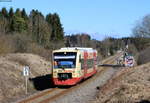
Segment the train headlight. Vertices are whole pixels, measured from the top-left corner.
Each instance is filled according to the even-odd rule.
[[[57,77],[57,71],[53,71],[53,76],[56,77]]]
[[[76,74],[74,73],[72,73],[72,75],[74,78]]]

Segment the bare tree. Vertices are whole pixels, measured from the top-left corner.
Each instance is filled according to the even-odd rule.
[[[150,14],[148,15],[147,15],[143,18],[141,22],[140,22],[134,27],[132,33],[133,31],[133,36],[138,37],[148,37],[149,39],[150,35]]]

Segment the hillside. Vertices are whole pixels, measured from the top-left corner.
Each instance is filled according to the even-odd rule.
[[[114,76],[113,79],[109,80],[109,81],[106,85],[101,88],[97,95],[97,99],[92,103],[136,103],[149,103],[150,101],[150,63],[148,63],[137,67],[131,68],[123,68],[122,71],[121,71]]]
[[[0,103],[9,102],[10,98],[12,100],[13,98],[16,99],[16,97],[21,96],[23,96],[25,89],[24,82],[24,78],[22,74],[23,69],[24,65],[28,65],[30,68],[31,69],[30,74],[30,78],[34,78],[38,76],[41,76],[52,73],[51,72],[51,68],[50,61],[47,61],[43,58],[39,56],[31,54],[25,54],[27,53],[22,54],[19,53],[15,54],[9,54],[4,56],[0,56]],[[33,89],[34,90],[33,84],[30,81],[29,83],[29,89]]]

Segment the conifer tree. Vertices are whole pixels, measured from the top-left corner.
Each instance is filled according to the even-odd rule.
[[[48,45],[49,41],[50,33],[51,35],[50,27],[49,27],[47,22],[46,22],[42,13],[41,14],[38,10],[34,11],[36,10],[32,10],[32,12],[30,14],[30,19],[32,30],[32,34],[33,40],[34,40],[39,44],[44,46]]]
[[[12,30],[15,32],[21,32],[19,33],[26,31],[27,29],[27,24],[24,18],[23,19],[21,13],[20,9],[17,9],[12,19]]]
[[[7,18],[8,18],[8,12],[6,8],[4,6],[1,11],[2,15]]]
[[[13,30],[13,21],[14,11],[12,7],[9,9],[9,14],[8,12],[9,16],[9,28],[8,32],[12,32]]]
[[[17,8],[15,14],[16,16],[21,17],[21,12],[19,8]]]
[[[8,13],[5,7],[3,7],[0,13],[0,32],[4,34],[8,32]]]
[[[46,16],[46,20],[52,28],[52,34],[50,38],[50,40],[57,41],[65,39],[64,38],[64,34],[61,22],[60,23],[60,19],[58,15],[59,14],[53,13],[55,14],[49,14]]]
[[[11,7],[9,11],[9,18],[12,18],[14,14],[13,8]]]
[[[2,13],[0,13],[0,33],[4,33],[3,34],[7,33],[8,29],[8,22],[6,18],[4,17]]]
[[[21,12],[22,19],[23,17],[26,21],[28,18],[28,16],[24,8],[23,9]]]

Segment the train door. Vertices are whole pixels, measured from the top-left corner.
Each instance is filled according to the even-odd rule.
[[[87,73],[87,68],[88,70],[87,65],[87,58],[88,60],[87,56],[88,58],[88,54],[85,50],[84,55],[84,77],[85,77]]]

